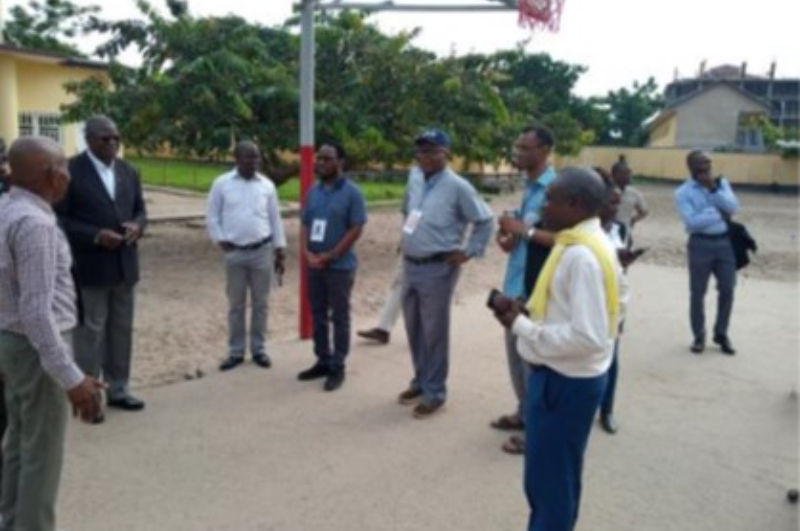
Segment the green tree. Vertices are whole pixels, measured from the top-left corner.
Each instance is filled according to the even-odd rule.
[[[234,16],[199,18],[192,16],[184,2],[168,1],[169,16],[161,16],[146,0],[138,0],[137,5],[145,20],[95,21],[93,29],[110,37],[97,51],[100,55],[111,59],[113,88],[91,81],[69,86],[80,101],[64,109],[70,118],[79,119],[99,110],[117,118],[127,140],[138,148],[153,149],[168,146],[179,154],[215,158],[228,155],[234,142],[239,139],[252,139],[262,147],[268,172],[281,174],[282,154],[297,148],[297,94],[296,83],[298,39],[285,30],[264,27]],[[115,63],[115,56],[129,48],[137,49],[142,58],[142,64],[136,69],[123,68]]]
[[[602,103],[607,106],[609,118],[609,127],[600,134],[599,144],[610,145],[643,146],[647,141],[647,133],[643,125],[646,119],[663,107],[663,99],[655,80],[651,77],[643,84],[634,81],[632,89],[622,88],[615,91],[610,91],[606,97],[602,99]]]
[[[68,0],[30,0],[26,6],[15,6],[10,9],[10,16],[3,31],[5,41],[21,47],[79,57],[86,56],[69,40],[86,33],[94,14],[100,9],[97,5],[79,6]]]

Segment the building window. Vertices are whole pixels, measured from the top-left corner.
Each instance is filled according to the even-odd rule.
[[[59,114],[45,113],[20,113],[19,118],[19,136],[41,136],[49,138],[61,144],[63,139],[61,124],[61,118]]]

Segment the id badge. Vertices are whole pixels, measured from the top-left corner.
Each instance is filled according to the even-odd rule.
[[[422,213],[419,209],[415,209],[410,212],[406,219],[405,223],[403,227],[403,232],[410,235],[414,233],[422,217]]]
[[[314,219],[312,224],[310,237],[310,241],[316,243],[320,243],[324,242],[325,238],[327,224],[327,220],[323,219]]]

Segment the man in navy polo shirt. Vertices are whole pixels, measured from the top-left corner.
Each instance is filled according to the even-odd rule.
[[[343,167],[346,155],[344,149],[339,145],[331,142],[321,145],[316,156],[316,171],[320,179],[308,193],[302,219],[305,254],[308,264],[308,295],[312,313],[314,350],[317,360],[314,365],[298,374],[298,380],[305,381],[326,377],[324,389],[329,392],[338,389],[345,379],[345,359],[349,351],[350,341],[350,297],[358,261],[352,247],[360,236],[367,220],[365,201],[360,189],[351,181],[344,176]],[[333,326],[333,343],[331,343],[331,322]]]

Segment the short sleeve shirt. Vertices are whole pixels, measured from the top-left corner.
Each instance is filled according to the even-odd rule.
[[[306,230],[306,248],[314,254],[331,251],[351,228],[365,225],[367,220],[365,200],[361,190],[350,180],[342,176],[330,186],[317,182],[308,193],[302,215],[302,222]],[[352,248],[327,267],[338,270],[354,270],[357,266],[357,258]]]

